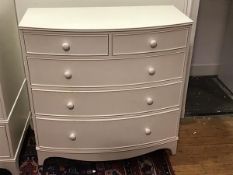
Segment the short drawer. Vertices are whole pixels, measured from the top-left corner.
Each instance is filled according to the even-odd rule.
[[[132,33],[123,34],[125,33],[119,34],[117,34],[113,35],[113,53],[114,55],[127,54],[136,54],[154,52],[160,51],[177,49],[186,47],[187,43],[188,33],[188,29],[184,29],[182,30],[178,30],[163,32],[156,32],[138,33],[130,34]]]
[[[26,33],[25,35],[24,33],[24,37],[26,48],[26,52],[29,54],[37,54],[58,55],[108,55],[108,35],[66,35],[60,34],[62,35],[42,34],[32,34]]]
[[[8,141],[7,137],[6,130],[5,126],[0,126],[0,158],[3,157],[3,158],[6,157],[10,157],[10,155]]]
[[[80,87],[112,86],[132,85],[137,84],[141,84],[171,79],[180,78],[183,76],[183,71],[185,60],[185,53],[177,53],[175,54],[165,55],[159,56],[155,56],[140,58],[136,58],[104,60],[61,60],[45,59],[45,60],[33,58],[29,58],[28,61],[30,75],[31,85],[54,86],[60,86],[67,87],[71,86]]]
[[[82,115],[86,116],[107,115],[118,115],[135,113],[146,112],[180,105],[181,89],[182,83],[176,83],[172,84],[168,84],[163,86],[142,88],[134,89],[115,90],[101,91],[65,91],[39,90],[34,89],[32,92],[34,101],[34,105],[35,113],[41,115],[41,114],[58,115]]]
[[[143,145],[147,143],[157,142],[161,140],[171,138],[177,136],[180,111],[172,111],[135,118],[123,119],[116,119],[87,121],[81,120],[82,121],[62,120],[58,120],[39,118],[36,119],[39,144],[39,146],[56,148],[75,149],[80,149],[88,151],[92,151],[89,149],[117,149],[126,147],[130,148],[130,146]]]

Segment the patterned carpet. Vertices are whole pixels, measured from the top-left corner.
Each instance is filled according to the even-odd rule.
[[[169,159],[169,157],[166,151],[158,151],[142,156],[130,159],[117,161],[97,162],[90,162],[71,160],[60,158],[51,158],[46,160],[43,167],[38,168],[36,151],[35,148],[35,142],[33,130],[29,129],[26,137],[24,146],[21,153],[20,160],[20,175],[174,175]],[[1,173],[0,171],[0,175],[8,175],[5,173]]]

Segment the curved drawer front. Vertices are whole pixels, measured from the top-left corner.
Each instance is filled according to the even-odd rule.
[[[7,136],[6,131],[4,126],[0,126],[0,158],[3,157],[10,157],[10,154],[9,149]]]
[[[108,35],[65,35],[61,34],[59,35],[45,34],[46,35],[38,34],[32,34],[26,33],[25,35],[24,33],[24,37],[26,48],[26,52],[30,54],[38,54],[59,55],[108,55]]]
[[[179,120],[179,111],[173,111],[159,114],[155,114],[150,116],[145,117],[124,119],[110,120],[81,121],[57,120],[50,120],[39,118],[36,119],[37,126],[37,130],[39,142],[39,146],[48,147],[77,149],[81,148],[86,149],[90,149],[101,148],[110,149],[134,146],[141,144],[151,143],[151,142],[169,138],[173,137],[177,137],[177,127]],[[53,127],[51,130],[51,126]]]
[[[117,34],[113,35],[113,53],[114,55],[127,54],[131,54],[144,53],[160,51],[177,49],[186,47],[187,43],[188,33],[188,29],[184,29],[182,30],[178,30],[163,32],[156,32],[140,33],[130,34],[132,33],[124,34]]]
[[[165,86],[145,88],[141,89],[112,91],[88,91],[79,92],[69,91],[65,92],[59,91],[50,91],[34,90],[32,91],[34,102],[34,108],[36,114],[63,115],[109,115],[126,114],[139,112],[143,112],[175,106],[178,106],[180,102],[181,92],[181,83],[174,83],[176,84],[165,85]]]
[[[140,84],[152,82],[177,78],[181,78],[183,73],[183,68],[185,60],[185,53],[178,53],[176,54],[141,58],[137,59],[104,60],[69,60],[56,60],[48,59],[44,60],[31,58],[28,59],[31,83],[33,85],[65,86],[66,87],[72,86],[81,87],[110,86],[114,86],[125,85]]]

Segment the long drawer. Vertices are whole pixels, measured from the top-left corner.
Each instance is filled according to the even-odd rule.
[[[6,130],[5,126],[0,126],[0,158],[3,157],[9,157],[10,155],[9,149],[7,136],[6,131]]]
[[[180,105],[181,90],[182,82],[170,84],[156,87],[152,87],[133,89],[118,90],[100,91],[57,91],[36,89],[32,90],[33,97],[34,101],[35,114],[63,115],[88,115],[86,116],[94,115],[118,115],[144,112],[176,106]]]
[[[61,120],[56,120],[44,118],[36,118],[39,146],[57,148],[79,149],[83,149],[85,150],[98,148],[107,149],[113,149],[134,146],[153,142],[174,137],[177,137],[177,126],[179,121],[180,115],[179,109],[174,111],[167,112],[146,116],[142,116],[138,118],[100,120],[86,121],[85,120],[75,121],[67,119]]]
[[[32,85],[53,86],[59,86],[68,87],[73,86],[78,87],[113,86],[139,84],[179,78],[183,77],[183,69],[185,61],[185,53],[177,53],[175,54],[166,55],[158,56],[153,56],[141,58],[118,59],[106,60],[63,60],[43,59],[29,58],[28,60],[30,75],[31,83]]]
[[[113,55],[130,54],[147,53],[160,51],[177,49],[186,47],[187,43],[188,35],[188,29],[180,29],[178,30],[167,31],[159,32],[149,32],[141,33],[143,32],[137,33],[121,33],[113,35]]]
[[[37,34],[25,33],[24,36],[25,44],[26,48],[26,52],[30,54],[37,54],[58,55],[108,55],[108,35],[65,35],[61,33],[53,34]]]

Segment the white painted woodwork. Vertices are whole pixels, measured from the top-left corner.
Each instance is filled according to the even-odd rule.
[[[26,83],[26,81],[24,81],[18,93],[13,108],[12,106],[12,111],[7,119],[1,120],[0,121],[0,139],[1,137],[0,146],[0,168],[6,169],[13,173],[19,172],[18,165],[18,160],[22,144],[23,144],[23,139],[30,120],[30,112],[28,101],[28,93]],[[4,128],[1,127],[4,126]]]
[[[177,7],[178,9],[184,13],[188,14],[187,9],[190,0],[126,0],[128,1],[122,0],[84,0],[86,1],[80,0],[74,0],[76,1],[70,0],[32,0],[34,1],[28,0],[15,0],[16,6],[16,10],[18,18],[20,22],[25,13],[28,8],[55,8],[62,7],[60,8],[69,7],[93,7],[114,6],[141,6],[148,5],[146,6],[157,5],[173,5]]]
[[[154,52],[170,50],[178,49],[186,47],[187,42],[188,30],[189,29],[178,29],[173,30],[169,31],[163,31],[159,32],[154,31],[150,32],[130,33],[121,33],[113,35],[113,55],[128,54],[136,54]],[[153,41],[157,43],[154,47],[153,45]]]
[[[19,95],[19,97],[13,111],[11,114],[8,126],[11,138],[12,150],[14,155],[15,155],[19,146],[20,140],[23,136],[22,137],[22,133],[24,133],[25,126],[28,121],[27,122],[28,118],[30,109],[29,108],[28,97],[28,93],[26,83],[26,81],[23,85],[21,92]]]
[[[128,6],[124,7],[99,7],[63,8],[29,8],[20,22],[19,25],[20,28],[29,29],[31,28],[41,30],[51,29],[56,30],[73,30],[77,31],[104,30],[110,31],[111,30],[123,30],[149,28],[162,28],[172,26],[176,26],[190,24],[192,21],[181,12],[173,6]]]
[[[4,115],[3,116],[4,112],[3,114],[3,109],[1,100],[0,101],[0,120],[3,119]],[[1,99],[2,99],[1,97],[0,100]]]
[[[193,20],[193,24],[192,29],[190,36],[190,44],[191,46],[190,51],[191,49],[190,53],[191,52],[190,54],[192,54],[193,46],[194,46],[195,38],[197,23],[199,10],[200,2],[200,0],[188,0],[187,15]]]
[[[28,54],[39,54],[60,55],[108,55],[108,35],[72,35],[66,34],[68,35],[63,35],[58,33],[57,35],[55,34],[42,34],[44,35],[38,34],[25,34],[24,37],[26,48]],[[63,48],[66,44],[68,48],[67,49]]]
[[[7,137],[6,131],[6,127],[5,126],[1,126],[0,124],[0,136],[1,140],[0,145],[0,159],[3,158],[10,157],[10,153],[9,148]]]
[[[13,0],[1,0],[0,11],[0,77],[0,168],[9,170],[13,175],[19,174],[18,164],[18,160],[21,146],[23,142],[23,138],[28,124],[29,112],[26,83],[22,61],[21,57],[22,57],[21,49],[18,30],[15,8]]]
[[[22,39],[22,46],[28,82],[31,106],[36,130],[37,148],[40,165],[49,157],[61,157],[84,160],[113,160],[132,157],[147,153],[159,149],[169,149],[175,155],[178,136],[179,119],[181,115],[181,111],[186,84],[190,61],[187,53],[189,46],[189,38],[192,21],[173,6],[143,6],[129,7],[59,8],[41,9],[32,8],[27,11],[19,25]],[[79,52],[79,46],[84,52]],[[70,40],[63,40],[66,36]],[[71,51],[73,46],[75,50]]]
[[[8,158],[13,158],[16,154],[17,150],[21,143],[20,143],[23,136],[22,133],[24,133],[24,129],[25,129],[28,118],[29,113],[28,94],[26,84],[24,81],[21,91],[20,89],[19,97],[17,97],[16,103],[14,107],[14,109],[9,117],[9,120],[2,120],[0,123],[1,126],[1,122],[3,123],[4,127],[0,126],[1,129],[1,140],[0,145],[1,143],[6,146],[0,146],[0,152],[6,150],[10,150],[11,148],[12,154],[8,153]],[[0,155],[0,160],[1,158],[1,153]],[[9,130],[5,129],[8,128]]]
[[[166,149],[170,151],[170,153],[174,155],[176,152],[176,147],[178,138],[176,137],[172,137],[174,138],[171,138],[155,142],[144,145],[140,145],[136,147],[125,148],[120,150],[121,151],[117,150],[114,151],[110,150],[98,152],[97,153],[89,150],[89,153],[85,153],[84,151],[80,151],[64,149],[49,148],[43,147],[37,147],[38,161],[42,164],[46,158],[51,157],[62,157],[70,159],[78,159],[87,161],[92,160],[92,161],[113,160],[120,160],[135,157],[135,155],[142,155],[148,153],[149,153],[155,150]]]
[[[95,120],[91,121],[79,120],[60,119],[56,120],[50,119],[37,118],[36,121],[38,128],[39,146],[52,148],[59,149],[73,149],[77,151],[82,151],[87,153],[92,152],[117,151],[116,150],[120,151],[121,149],[135,147],[153,142],[162,140],[165,138],[171,138],[176,137],[177,130],[177,126],[179,122],[179,110],[170,112],[166,112],[159,114],[153,114],[146,116],[142,116],[134,118],[122,118],[103,120]],[[50,139],[52,138],[59,138],[57,139]],[[53,126],[53,129],[50,127]],[[50,132],[46,131],[50,130]]]
[[[74,60],[64,59],[60,60],[55,58],[42,59],[34,58],[28,58],[28,62],[30,75],[31,84],[39,86],[48,86],[71,87],[92,87],[107,86],[105,87],[116,86],[130,85],[141,84],[147,84],[151,82],[156,82],[173,79],[182,78],[183,76],[183,69],[177,69],[177,67],[181,66],[183,67],[185,63],[185,56],[186,56],[184,52],[179,52],[177,53],[168,54],[162,55],[154,55],[148,56],[143,59],[134,57],[118,59],[110,58],[96,60],[84,58],[78,58]]]
[[[1,33],[0,40],[0,89],[3,93],[0,95],[2,106],[4,106],[3,112],[5,120],[7,118],[12,108],[14,102],[24,79],[24,75],[23,66],[21,58],[21,51],[19,38],[15,13],[14,3],[13,0],[2,0],[0,7],[0,35]]]
[[[83,115],[87,116],[100,115],[120,115],[132,113],[141,113],[155,110],[168,108],[170,107],[179,106],[180,102],[181,94],[181,82],[177,82],[179,83],[174,83],[156,87],[146,87],[135,89],[116,90],[102,91],[60,91],[36,90],[32,89],[32,93],[34,101],[34,108],[36,114],[58,115]],[[151,97],[154,101],[153,105],[147,105],[147,99]],[[66,105],[73,102],[74,107],[71,109]]]

